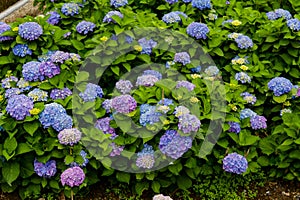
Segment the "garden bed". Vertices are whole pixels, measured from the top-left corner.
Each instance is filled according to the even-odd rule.
[[[17,2],[19,1],[17,0],[2,0],[0,6],[0,13],[8,8]]]

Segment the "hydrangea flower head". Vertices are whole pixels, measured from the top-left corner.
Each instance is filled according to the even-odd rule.
[[[14,55],[21,57],[25,57],[27,55],[32,55],[32,51],[28,46],[27,44],[18,44],[14,46],[12,50]]]
[[[240,119],[242,119],[251,118],[257,115],[255,112],[250,109],[246,108],[246,109],[241,110],[240,115]]]
[[[257,100],[257,98],[253,95],[247,92],[243,92],[245,93],[241,93],[240,96],[242,96],[244,100],[248,103],[254,105]]]
[[[131,90],[133,87],[132,83],[128,80],[119,80],[116,84],[116,89],[123,94],[128,94],[132,91]]]
[[[210,77],[214,77],[218,75],[220,70],[215,66],[210,66],[208,67],[204,70],[204,72],[205,74]]]
[[[55,11],[52,11],[48,13],[50,15],[48,19],[47,20],[48,23],[54,25],[58,24],[60,22],[61,18],[60,14],[59,13]]]
[[[159,80],[156,76],[150,75],[142,75],[138,77],[137,76],[136,86],[142,86],[149,87],[154,86],[157,81]]]
[[[119,95],[121,96],[114,97],[111,102],[111,105],[114,110],[119,113],[127,114],[135,110],[137,106],[137,102],[136,101],[132,96],[128,95]]]
[[[147,40],[146,38],[142,38],[138,40],[139,45],[143,48],[142,49],[141,54],[146,54],[150,55],[152,51],[152,50],[155,46],[156,48],[157,42],[155,42],[155,41],[151,39]]]
[[[166,2],[170,4],[173,4],[179,1],[177,0],[165,0]]]
[[[267,122],[266,124],[267,119],[263,116],[256,115],[254,116],[250,119],[250,121],[252,129],[256,130],[260,129],[264,129],[267,128]]]
[[[251,78],[247,73],[243,72],[239,72],[235,74],[235,79],[239,81],[244,84],[245,83],[249,83],[251,82]]]
[[[192,83],[188,81],[183,81],[185,80],[181,81],[177,81],[176,88],[185,87],[187,90],[192,91],[193,91],[196,86]]]
[[[273,91],[275,96],[280,96],[286,93],[289,93],[292,89],[293,88],[293,84],[287,79],[283,77],[276,77],[272,79],[268,82],[268,88]]]
[[[107,99],[103,101],[102,106],[106,111],[106,113],[110,113],[112,108],[111,102],[112,100],[111,99]]]
[[[8,99],[15,95],[22,93],[20,92],[22,91],[18,88],[9,88],[11,89],[7,89],[5,92],[5,98]]]
[[[24,79],[24,80],[29,81],[38,81],[40,78],[41,80],[43,79],[41,74],[40,73],[39,67],[41,63],[36,61],[31,61],[29,62],[24,64],[22,68],[22,72]]]
[[[103,96],[103,92],[101,87],[98,85],[92,83],[88,83],[86,86],[86,87],[85,91],[80,93],[79,95],[83,100],[84,102],[95,101],[96,98],[99,97],[101,98]]]
[[[58,139],[61,144],[68,145],[72,146],[80,141],[82,133],[77,129],[76,128],[73,128],[69,129],[65,129],[59,132],[58,137]]]
[[[288,20],[292,18],[292,16],[288,10],[286,10],[279,8],[281,9],[276,9],[273,11],[267,12],[266,14],[269,20],[275,20],[279,18],[284,17],[284,19]]]
[[[10,25],[7,24],[3,22],[0,22],[0,42],[6,41],[13,40],[13,37],[7,36],[1,36],[3,32],[4,33],[7,31],[11,30],[11,29]]]
[[[290,19],[287,21],[287,25],[291,30],[298,31],[300,30],[300,20],[299,20],[295,18],[296,19]]]
[[[31,100],[35,102],[36,101],[47,101],[48,95],[48,93],[47,92],[42,90],[38,88],[35,88],[35,89],[28,93],[28,98],[29,96]]]
[[[179,52],[181,53],[176,53],[174,57],[174,62],[180,63],[184,65],[191,63],[190,56],[187,52]]]
[[[70,59],[70,54],[66,52],[60,51],[55,51],[52,55],[51,53],[50,61],[54,63],[58,63],[63,64],[66,60]]]
[[[7,88],[11,88],[11,82],[18,82],[18,78],[14,76],[10,76],[6,78],[1,80],[1,84],[2,88],[9,89]]]
[[[154,76],[159,80],[163,79],[162,78],[162,74],[159,72],[155,70],[145,70],[143,73],[143,75],[150,75]]]
[[[137,158],[136,163],[137,167],[146,169],[150,169],[154,166],[155,160],[153,147],[146,144],[144,144],[144,149],[143,147],[142,151],[137,154]]]
[[[182,131],[183,133],[187,134],[193,132],[197,132],[199,130],[201,123],[199,119],[194,115],[189,114],[185,114],[181,116],[180,116],[178,125],[178,129]]]
[[[18,34],[19,32],[20,37],[21,37],[26,40],[32,41],[37,39],[43,34],[43,30],[41,26],[38,23],[34,22],[26,22],[24,23],[19,25]]]
[[[247,36],[243,35],[238,36],[235,40],[235,43],[236,41],[238,47],[241,49],[246,49],[251,48],[253,47],[253,43],[252,39]]]
[[[30,110],[32,110],[34,106],[33,103],[33,102],[30,98],[23,94],[19,94],[21,95],[13,95],[10,99],[9,97],[8,102],[6,108],[7,113],[11,116],[17,120],[24,120],[26,116],[30,116]]]
[[[292,110],[287,108],[285,108],[280,111],[280,116],[282,116],[286,113],[292,113]]]
[[[93,32],[95,27],[97,26],[93,23],[88,21],[81,21],[76,27],[76,31],[81,34],[83,35],[87,35],[89,32]]]
[[[111,134],[111,137],[109,138],[113,139],[116,138],[117,134],[116,136],[115,129],[110,126],[111,117],[110,119],[110,117],[106,117],[104,118],[98,119],[95,124],[95,128],[96,128],[100,130],[105,134]]]
[[[190,112],[190,110],[184,106],[177,106],[175,109],[174,113],[172,113],[176,115],[175,116],[179,118],[186,114],[189,114]]]
[[[78,4],[74,3],[66,3],[62,5],[61,11],[62,13],[67,16],[73,16],[79,14],[79,12],[80,8]]]
[[[53,89],[50,94],[50,98],[54,100],[60,99],[64,99],[69,96],[72,95],[72,91],[68,88],[63,88],[65,89]]]
[[[82,164],[75,162],[70,163],[70,166],[73,167],[77,166],[80,167],[84,167],[89,163],[89,159],[85,157],[87,157],[87,153],[83,150],[80,151],[80,156],[82,157],[83,161],[83,163]]]
[[[139,121],[142,126],[146,126],[148,124],[153,124],[160,121],[160,119],[161,113],[156,111],[156,106],[152,106],[148,104],[142,104],[140,107],[140,119]]]
[[[20,88],[21,92],[29,90],[31,87],[29,84],[29,82],[24,80],[24,78],[20,78],[20,79],[17,83],[17,87]]]
[[[187,18],[187,15],[185,13],[178,11],[175,11],[168,13],[163,16],[162,19],[164,22],[168,24],[177,22],[181,22],[181,20],[180,16],[184,16],[183,17]]]
[[[196,38],[197,39],[206,39],[207,37],[208,32],[209,34],[209,30],[206,24],[201,23],[197,22],[192,22],[192,23],[188,25],[187,30],[187,34],[191,36]]]
[[[235,133],[239,133],[241,130],[240,124],[236,122],[228,122],[228,123],[230,126],[229,130],[227,131]]]
[[[61,73],[60,67],[51,62],[47,61],[48,62],[41,62],[39,66],[39,70],[41,75],[44,77],[52,78],[53,77]]]
[[[36,160],[35,158],[34,163],[34,170],[38,176],[45,178],[50,178],[55,175],[57,171],[56,166],[56,161],[54,160],[50,160],[48,161],[44,164]]]
[[[152,200],[174,200],[168,196],[165,196],[161,194],[157,194],[159,195],[155,195]],[[185,1],[187,0],[183,0]]]
[[[227,172],[238,174],[242,174],[243,173],[247,170],[248,166],[248,163],[245,157],[236,153],[229,153],[223,160],[223,169]]]
[[[128,4],[128,1],[126,0],[110,0],[110,5],[115,7],[116,8],[124,6]]]
[[[113,142],[109,145],[112,147],[112,150],[110,154],[111,157],[117,156],[121,154],[124,149],[125,146],[121,146],[117,145]]]
[[[83,170],[80,167],[76,166],[75,167],[71,167],[67,169],[62,173],[60,177],[62,185],[67,185],[71,187],[78,186],[80,186],[83,182],[85,178],[85,174]]]
[[[210,0],[192,0],[192,6],[197,8],[201,10],[208,9],[212,8],[211,7],[211,3]]]
[[[103,21],[104,22],[110,23],[111,22],[116,23],[114,19],[113,20],[112,16],[120,16],[118,17],[122,18],[124,17],[122,13],[118,11],[110,11],[104,16]]]

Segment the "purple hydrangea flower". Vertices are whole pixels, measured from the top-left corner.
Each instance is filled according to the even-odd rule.
[[[293,88],[293,84],[287,79],[283,77],[276,77],[272,79],[268,82],[268,88],[273,91],[275,96],[280,96],[286,93],[289,93],[292,89]]]
[[[170,4],[173,4],[179,1],[177,0],[165,0],[166,2]]]
[[[41,63],[36,61],[31,61],[23,65],[22,73],[24,78],[24,80],[29,81],[37,81],[42,78],[42,75],[40,73],[39,67]]]
[[[103,100],[102,106],[106,111],[106,113],[110,113],[112,108],[111,101],[113,100],[107,99],[104,101]]]
[[[145,70],[143,73],[143,75],[150,75],[154,76],[159,80],[163,79],[162,78],[162,74],[159,72],[155,70]]]
[[[146,126],[148,124],[153,124],[160,121],[160,118],[159,118],[162,114],[158,112],[157,113],[156,106],[152,106],[148,104],[142,104],[140,107],[140,117],[139,121],[142,126]]]
[[[227,131],[235,133],[239,133],[241,130],[240,124],[236,122],[228,122],[228,123],[230,126],[229,130]]]
[[[253,95],[247,92],[243,92],[245,93],[241,93],[240,96],[242,96],[244,100],[248,103],[254,105],[257,100],[257,98]]]
[[[10,76],[6,78],[1,80],[1,81],[2,88],[9,89],[7,88],[11,88],[11,82],[18,82],[18,78],[14,76]]]
[[[87,153],[83,150],[81,150],[80,153],[80,155],[84,161],[83,162],[82,164],[75,162],[70,163],[70,166],[73,167],[77,166],[78,167],[84,167],[89,163],[89,159],[87,158],[85,157],[87,157]]]
[[[119,113],[127,114],[135,110],[137,106],[137,103],[133,97],[129,95],[119,95],[121,96],[114,97],[112,100],[111,105],[114,110]]]
[[[155,160],[153,147],[146,144],[144,144],[144,149],[143,147],[142,151],[137,154],[137,158],[136,163],[137,167],[146,169],[150,169],[154,166]]]
[[[192,6],[197,8],[201,10],[208,9],[212,8],[211,7],[211,3],[210,0],[192,0]]]
[[[10,25],[7,24],[3,22],[0,22],[0,38],[0,42],[12,40],[15,38],[8,36],[1,36],[1,35],[7,31],[11,30],[11,29]]]
[[[32,51],[28,46],[27,44],[18,44],[14,46],[12,50],[14,55],[21,57],[25,57],[27,55],[32,55]]]
[[[54,63],[58,63],[63,64],[66,60],[70,59],[70,54],[66,52],[60,51],[56,51],[55,53],[51,55],[50,61]]]
[[[49,62],[42,62],[39,67],[40,74],[43,76],[45,76],[49,78],[51,78],[55,76],[56,75],[60,74],[60,67],[51,62],[47,61]]]
[[[133,87],[132,83],[128,80],[119,80],[116,84],[116,89],[123,94],[128,94],[132,91],[131,90]]]
[[[187,34],[191,36],[196,38],[197,39],[206,39],[207,37],[208,32],[209,34],[209,30],[206,24],[196,22],[192,22],[192,23],[188,25],[187,30]]]
[[[95,127],[100,130],[105,134],[111,134],[110,140],[111,139],[112,139],[116,138],[117,134],[116,136],[115,129],[110,126],[111,117],[110,119],[110,117],[106,117],[104,118],[98,119],[95,124]]]
[[[93,23],[88,21],[81,21],[76,27],[76,31],[81,34],[83,35],[87,35],[89,32],[93,32],[93,29],[97,26]]]
[[[128,4],[128,1],[126,0],[110,0],[110,5],[115,7],[116,8],[124,6]]]
[[[67,16],[73,16],[79,14],[79,12],[80,8],[78,4],[74,3],[66,3],[62,5],[61,11],[62,13]]]
[[[54,53],[55,54],[56,51],[52,51],[48,50],[47,53],[46,53],[42,55],[38,56],[38,61],[43,62],[51,61],[51,57]]]
[[[151,75],[143,75],[138,77],[137,76],[136,86],[142,86],[149,87],[154,86],[154,85],[158,80],[159,79],[155,76]]]
[[[62,173],[60,177],[62,185],[67,185],[71,187],[78,186],[82,184],[85,178],[85,174],[83,170],[79,167],[75,166],[67,169]]]
[[[24,23],[19,25],[19,29],[18,32],[20,36],[21,37],[26,40],[32,41],[37,39],[43,34],[43,30],[41,26],[37,23],[35,22],[26,22]]]
[[[246,109],[241,110],[240,115],[240,119],[242,119],[251,118],[257,115],[255,112],[250,109],[246,108]]]
[[[169,24],[170,23],[181,22],[181,18],[180,15],[186,18],[187,18],[187,15],[185,13],[178,11],[174,11],[169,13],[168,13],[163,16],[162,19],[165,23]]]
[[[251,125],[252,129],[256,130],[260,129],[264,129],[267,128],[267,122],[266,124],[267,119],[263,116],[255,115],[257,116],[253,116],[250,120]]]
[[[173,158],[173,159],[177,159],[179,158],[192,147],[192,138],[188,136],[182,136],[175,130],[167,130],[164,135],[160,138],[159,147],[160,151],[167,156]]]
[[[110,145],[112,148],[112,150],[110,154],[111,157],[117,156],[121,154],[124,149],[125,146],[121,146],[117,145],[116,144],[112,142]]]
[[[64,38],[68,38],[71,34],[71,32],[68,32],[63,35]]]
[[[86,86],[86,87],[85,91],[80,93],[79,95],[83,100],[84,102],[95,101],[96,98],[99,97],[101,98],[103,96],[103,92],[101,87],[98,85],[92,83],[88,83]]]
[[[65,129],[59,132],[58,137],[58,139],[61,144],[68,145],[72,146],[80,141],[82,133],[76,128],[72,128],[70,129]]]
[[[246,49],[251,48],[253,47],[253,43],[252,39],[247,36],[243,35],[238,36],[235,40],[235,43],[236,41],[238,47],[241,49]]]
[[[65,89],[53,89],[50,94],[50,98],[52,98],[54,100],[61,99],[65,99],[67,97],[72,95],[72,91],[68,88],[63,88]]]
[[[245,157],[236,153],[229,153],[223,160],[223,169],[227,172],[238,174],[241,174],[246,171],[248,167],[248,163]]]
[[[190,56],[187,52],[179,52],[181,53],[176,53],[174,57],[174,62],[180,63],[184,65],[191,63]]]
[[[207,67],[204,71],[205,74],[210,77],[214,77],[218,75],[220,71],[219,70],[216,66],[211,66]]]
[[[300,30],[300,20],[299,20],[295,18],[296,19],[291,19],[287,21],[287,25],[291,30],[298,31]]]
[[[24,120],[26,116],[30,116],[30,112],[29,111],[33,109],[34,105],[32,100],[28,97],[23,94],[19,94],[21,95],[14,95],[10,98],[9,98],[6,109],[7,113],[17,120]]]
[[[5,98],[8,99],[15,95],[17,95],[21,93],[21,90],[18,88],[9,88],[11,89],[7,89],[5,92]]]
[[[34,163],[34,170],[38,176],[45,178],[50,178],[55,175],[57,171],[56,166],[56,161],[54,160],[50,160],[48,161],[44,164],[36,160],[35,158]]]
[[[194,90],[195,86],[194,84],[187,81],[177,81],[176,88],[184,87],[190,91]]]
[[[186,133],[197,132],[199,130],[201,123],[199,119],[194,115],[188,114],[184,114],[179,118],[178,129],[182,131],[184,132],[182,133],[188,134]]]
[[[251,78],[247,73],[243,72],[240,72],[235,74],[235,79],[239,81],[244,84],[245,83],[250,83],[251,82]]]
[[[47,92],[40,89],[39,88],[35,88],[35,89],[28,93],[28,97],[33,101],[35,102],[38,101],[47,101],[48,95],[48,93]]]
[[[103,22],[111,23],[110,22],[116,23],[115,20],[111,17],[114,16],[120,16],[118,17],[123,18],[123,14],[121,12],[117,11],[111,11],[107,13],[103,19]]]
[[[142,38],[138,40],[139,45],[143,48],[142,49],[141,54],[145,54],[150,55],[152,52],[152,50],[155,46],[156,48],[157,42],[155,42],[155,41],[151,39],[147,40],[146,38]]]
[[[59,13],[55,11],[52,11],[47,14],[50,14],[50,16],[47,20],[48,23],[54,25],[55,25],[59,23],[61,19],[61,17]]]

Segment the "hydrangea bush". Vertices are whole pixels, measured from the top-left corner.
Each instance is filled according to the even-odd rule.
[[[0,185],[3,192],[18,191],[22,199],[38,197],[42,193],[48,192],[59,193],[63,191],[67,197],[81,192],[103,179],[131,184],[133,193],[141,195],[145,189],[157,193],[178,188],[185,190],[192,187],[194,180],[198,177],[222,173],[246,174],[264,171],[271,177],[300,181],[299,166],[299,98],[300,94],[299,81],[300,74],[299,69],[300,5],[297,0],[273,2],[265,0],[257,1],[194,0],[128,1],[105,0],[101,1],[69,0],[60,1],[50,0],[35,0],[43,10],[44,15],[19,19],[9,25],[0,21],[0,75],[1,83],[0,96],[1,114],[0,123],[1,131],[0,144],[1,168]],[[169,30],[172,34],[167,36],[149,31],[145,36],[135,29],[149,27],[159,30]],[[215,94],[223,85],[226,96],[224,106]],[[201,147],[206,140],[212,144],[217,143],[211,151]],[[206,53],[212,57],[214,64],[201,56]],[[179,40],[174,32],[182,34],[186,39]],[[194,44],[201,45],[203,52],[199,53]],[[221,131],[217,138],[210,132]],[[138,70],[138,66],[144,66],[144,70]],[[130,173],[135,170],[143,173]],[[99,82],[92,81],[101,78]]]

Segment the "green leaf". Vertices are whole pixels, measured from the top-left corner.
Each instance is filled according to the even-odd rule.
[[[89,77],[89,73],[84,71],[80,71],[76,77],[76,82],[82,82],[87,81]]]
[[[16,149],[18,144],[17,143],[17,139],[16,141],[15,137],[11,137],[13,138],[6,138],[6,140],[4,142],[4,146],[3,146],[6,151],[7,149],[7,153],[10,154]]]
[[[294,150],[289,153],[289,158],[296,159],[300,159],[300,155],[299,157],[300,153],[300,150]]]
[[[149,183],[147,182],[138,182],[138,184],[137,182],[135,186],[135,190],[139,196],[140,195],[144,192],[143,191],[148,189],[149,187]]]
[[[76,49],[79,50],[83,50],[85,47],[83,43],[77,40],[71,40],[71,42]]]
[[[273,96],[273,100],[278,103],[284,103],[286,101],[287,97],[287,96],[285,93],[284,95],[278,96]]]
[[[24,122],[23,127],[27,133],[29,133],[32,137],[34,134],[37,130],[39,126],[39,123],[36,121],[29,123],[25,123]]]
[[[57,189],[61,189],[60,188],[58,181],[54,180],[50,180],[49,184],[51,188]]]
[[[130,174],[122,172],[117,172],[116,175],[117,180],[121,182],[123,182],[129,184],[130,180]]]
[[[73,162],[74,162],[74,157],[70,155],[66,155],[65,159],[64,160],[65,164],[68,165]]]
[[[20,173],[20,164],[17,162],[7,162],[3,164],[2,171],[2,175],[4,179],[10,187],[11,185],[12,187],[11,183],[17,179]]]
[[[161,185],[160,184],[158,181],[153,181],[151,185],[152,190],[156,193],[160,193],[160,189]]]
[[[16,150],[16,155],[18,155],[23,154],[34,150],[26,143],[19,143]]]
[[[252,145],[258,141],[259,139],[259,137],[258,136],[254,136],[250,134],[252,133],[245,131],[241,131],[239,134],[239,144],[243,146],[247,146]]]
[[[177,184],[179,188],[185,190],[191,187],[192,186],[192,182],[191,179],[186,176],[178,176],[177,179]]]

